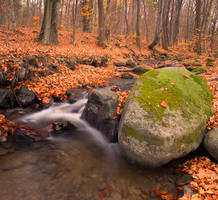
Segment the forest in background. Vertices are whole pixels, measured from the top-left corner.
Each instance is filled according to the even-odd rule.
[[[131,37],[135,39],[138,46],[141,47],[141,41],[144,40],[149,43],[151,49],[158,44],[166,50],[170,47],[175,46],[182,42],[183,46],[198,53],[211,53],[216,51],[217,41],[218,1],[216,0],[144,0],[49,0],[45,1],[41,0],[0,0],[0,26],[9,29],[15,30],[20,27],[34,27],[41,26],[43,19],[43,13],[46,3],[51,4],[48,9],[52,16],[52,22],[56,27],[54,32],[61,29],[72,31],[72,41],[75,45],[76,40],[75,35],[76,32],[94,33],[99,33],[99,40],[105,44],[109,41],[112,35],[123,35],[127,38]],[[47,43],[57,43],[57,38],[56,40],[44,42]]]

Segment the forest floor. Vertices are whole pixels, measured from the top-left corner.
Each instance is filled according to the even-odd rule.
[[[107,42],[104,48],[97,46],[97,38],[96,34],[86,33],[77,33],[76,46],[72,46],[72,33],[67,31],[59,31],[59,45],[55,46],[46,46],[39,44],[35,40],[38,34],[38,29],[27,29],[23,28],[15,33],[6,31],[0,28],[0,73],[9,74],[8,79],[12,81],[21,67],[20,63],[26,59],[34,57],[40,67],[32,69],[35,79],[28,79],[17,84],[16,89],[24,85],[36,93],[39,100],[46,104],[50,103],[52,96],[56,96],[62,99],[66,99],[66,91],[71,88],[84,87],[91,89],[100,86],[104,86],[109,84],[110,80],[117,77],[121,77],[124,71],[127,71],[135,77],[140,77],[129,69],[131,68],[124,66],[118,67],[113,63],[121,62],[125,63],[129,60],[133,61],[136,66],[140,66],[147,69],[154,69],[163,66],[172,66],[188,67],[184,65],[193,65],[193,63],[200,63],[201,66],[193,66],[193,68],[203,68],[205,72],[198,74],[207,81],[213,95],[213,106],[216,114],[210,118],[207,127],[208,130],[218,126],[218,81],[217,77],[218,71],[218,62],[216,58],[208,54],[203,54],[200,56],[193,52],[189,51],[188,44],[180,43],[177,47],[171,48],[167,51],[157,48],[159,52],[153,52],[147,48],[148,44],[144,41],[140,50],[136,47],[133,36],[126,40],[124,36],[112,36],[110,42]],[[185,196],[180,199],[214,199],[213,195],[217,194],[217,180],[218,166],[205,157],[201,157],[193,160],[189,160],[184,166],[183,170],[193,176],[192,186],[198,193],[195,197]],[[40,72],[44,70],[49,65],[45,65],[40,61],[41,57],[46,58],[46,62],[53,66],[57,69],[58,73],[47,74],[43,76],[39,76]],[[0,136],[11,122],[6,120],[4,116],[0,114]],[[106,62],[105,66],[94,67],[90,64],[93,60],[100,63]],[[164,192],[159,191],[160,196],[164,199],[171,198]],[[215,177],[215,180],[210,178],[209,175]],[[213,63],[213,66],[207,66],[209,63]]]

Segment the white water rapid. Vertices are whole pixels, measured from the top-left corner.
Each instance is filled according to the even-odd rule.
[[[96,144],[103,148],[108,153],[111,155],[112,151],[111,146],[112,148],[112,146],[102,134],[102,133],[97,130],[89,125],[88,123],[81,119],[81,116],[87,102],[87,99],[82,99],[75,102],[77,103],[71,104],[65,103],[57,105],[54,105],[49,108],[29,115],[25,116],[19,120],[20,123],[31,124],[35,126],[35,127],[40,126],[39,128],[42,128],[52,122],[57,121],[62,122],[66,122],[66,121],[74,125],[79,131],[86,132],[90,135],[91,135],[94,140]]]

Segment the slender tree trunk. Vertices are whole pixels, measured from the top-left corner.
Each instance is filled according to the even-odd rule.
[[[76,27],[77,13],[78,4],[78,0],[75,0],[73,3],[72,11],[73,25],[73,41],[72,42],[75,47],[76,41]]]
[[[163,7],[162,9],[163,5],[163,0],[159,0],[158,3],[158,15],[157,19],[156,28],[154,39],[150,45],[149,46],[148,45],[149,49],[153,50],[154,47],[159,43],[162,30],[162,25],[161,27],[162,21],[162,17]]]
[[[141,37],[140,33],[141,35],[140,30],[140,0],[137,0],[137,14],[136,29],[136,43],[139,48],[141,48]]]
[[[186,9],[188,9],[187,13],[186,26],[186,41],[190,40],[189,39],[189,26],[190,12],[191,0],[189,0],[188,4],[188,8]]]
[[[166,50],[168,50],[169,42],[168,28],[169,20],[169,13],[171,0],[164,0],[163,12],[162,19],[162,28],[163,32],[162,37],[162,47]]]
[[[37,40],[43,44],[50,45],[58,44],[58,40],[57,21],[57,5],[59,1],[60,0],[46,0],[45,4],[43,22],[41,28],[40,33]]]
[[[195,25],[195,34],[197,38],[195,46],[195,51],[199,54],[201,54],[201,0],[196,0],[196,10]]]
[[[12,30],[15,31],[16,31],[16,24],[15,15],[15,11],[14,0],[10,0],[11,12],[11,18]]]
[[[175,4],[176,6],[175,13],[176,11],[175,16],[175,22],[173,32],[173,44],[178,43],[179,26],[179,22],[181,10],[182,6],[183,0],[176,0]]]
[[[98,45],[100,46],[104,46],[105,38],[105,34],[104,29],[105,31],[104,24],[104,7],[103,0],[98,0],[98,12],[99,24],[98,22],[99,28],[98,33],[99,31],[98,38]]]
[[[126,38],[127,38],[129,34],[129,29],[128,16],[128,0],[124,0],[125,6],[125,17],[126,31],[125,30]]]
[[[148,35],[148,29],[147,16],[146,7],[145,0],[143,0],[143,4],[144,14],[144,20],[145,26],[146,32],[145,30],[146,34],[146,40],[148,41],[149,40]]]

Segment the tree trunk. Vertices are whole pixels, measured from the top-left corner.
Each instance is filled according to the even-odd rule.
[[[195,34],[197,38],[196,41],[195,47],[195,51],[199,54],[201,54],[201,0],[196,0],[196,10],[195,25]]]
[[[141,48],[141,43],[140,28],[140,0],[137,0],[137,14],[136,29],[136,43],[139,48]]]
[[[162,14],[163,0],[159,0],[158,3],[158,15],[157,19],[156,28],[154,39],[150,45],[149,46],[148,45],[149,49],[153,50],[154,47],[159,43],[160,39],[160,37],[162,30],[161,23],[162,25]]]
[[[98,33],[99,31],[98,38],[98,45],[100,46],[104,46],[105,37],[104,26],[104,9],[103,0],[98,0],[98,17],[99,22],[98,24],[99,28]]]
[[[15,31],[16,31],[16,24],[15,15],[15,11],[14,0],[10,0],[11,12],[11,18],[12,30]]]
[[[181,10],[182,6],[183,0],[176,0],[175,5],[175,13],[176,11],[175,16],[175,20],[173,32],[173,44],[178,43],[179,26],[179,22]]]
[[[124,1],[125,5],[125,17],[126,31],[125,30],[126,38],[127,38],[129,34],[129,29],[128,16],[128,0],[126,0]]]
[[[53,45],[58,44],[58,40],[57,21],[57,5],[59,1],[60,0],[46,0],[44,9],[44,13],[43,22],[41,28],[40,33],[38,37],[38,41],[43,44],[49,45]]]
[[[73,41],[72,42],[75,47],[76,41],[76,27],[77,13],[78,4],[78,0],[77,0],[73,2],[72,12],[73,24]]]
[[[162,47],[166,50],[168,50],[169,42],[168,28],[169,20],[169,13],[171,0],[165,0],[164,3],[163,9],[162,22],[162,28],[163,32],[162,37]]]

